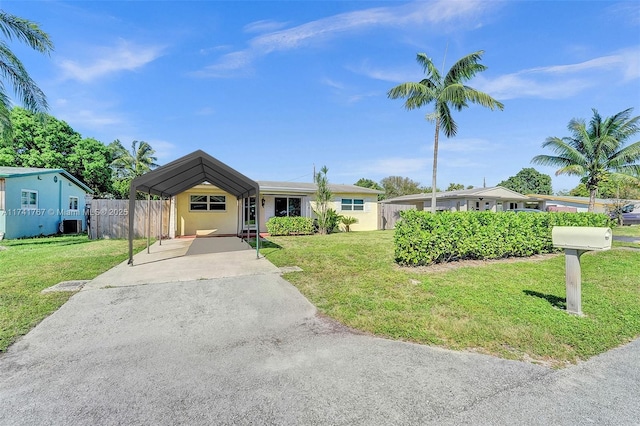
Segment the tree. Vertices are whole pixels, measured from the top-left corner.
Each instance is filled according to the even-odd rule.
[[[36,114],[19,107],[14,107],[10,113],[12,131],[0,139],[0,166],[34,167],[45,168],[64,169],[80,180],[84,182],[99,196],[111,191],[111,157],[109,151],[105,145],[94,139],[84,139],[65,122],[45,114]]]
[[[366,188],[373,189],[381,191],[384,191],[383,187],[379,184],[371,179],[361,178],[353,185]],[[378,199],[379,201],[383,199],[384,199],[384,194],[378,194]]]
[[[452,191],[461,190],[465,189],[465,186],[462,184],[450,183],[446,190],[447,191]]]
[[[384,190],[386,199],[393,198],[400,196],[421,193],[420,183],[412,180],[409,178],[398,176],[389,176],[381,180],[381,183]]]
[[[484,71],[487,67],[479,63],[484,52],[477,51],[462,58],[455,63],[444,77],[425,53],[419,53],[416,58],[426,75],[421,81],[403,83],[391,89],[388,93],[390,99],[407,98],[404,105],[409,111],[434,103],[434,112],[425,117],[430,121],[435,122],[434,152],[433,159],[431,209],[432,214],[436,212],[436,192],[437,162],[439,135],[441,127],[447,139],[457,134],[457,127],[452,115],[452,109],[459,111],[468,106],[469,102],[493,109],[503,109],[503,104],[486,94],[464,84],[478,73]]]
[[[514,191],[524,195],[531,194],[552,195],[551,177],[549,175],[540,173],[535,168],[523,168],[514,176],[509,177],[507,180],[498,183],[498,185]]]
[[[640,185],[637,180],[632,177],[621,175],[611,175],[599,185],[596,196],[597,198],[610,199],[625,199],[629,200],[636,199],[640,199]],[[585,197],[589,197],[589,191],[584,183],[580,183],[579,185],[569,191],[567,195],[574,196]]]
[[[22,63],[9,48],[5,41],[0,40],[0,74],[13,86],[15,94],[19,97],[22,104],[29,110],[36,113],[46,111],[48,107],[45,95],[31,78]],[[0,30],[6,39],[10,41],[16,39],[26,44],[33,49],[41,53],[48,54],[53,50],[53,44],[46,33],[35,23],[19,17],[0,11]],[[4,85],[0,84],[0,127],[4,130],[11,129],[11,121],[10,117],[11,101],[5,90]]]
[[[335,224],[330,224],[331,216],[328,205],[332,197],[332,193],[328,187],[328,180],[327,176],[328,168],[324,165],[314,177],[314,180],[317,186],[315,197],[315,206],[314,213],[316,214],[318,223],[318,232],[321,234],[326,234],[330,232]]]
[[[130,182],[136,177],[140,176],[157,167],[157,159],[154,155],[155,151],[147,142],[133,140],[130,151],[123,146],[119,140],[114,140],[108,147],[112,159],[111,166],[114,174],[113,185],[113,191],[117,198],[125,199],[129,197]]]
[[[631,117],[632,107],[614,115],[603,119],[594,108],[593,115],[588,126],[583,119],[572,119],[567,126],[572,136],[560,138],[549,136],[542,145],[543,148],[550,148],[556,155],[538,155],[533,158],[532,163],[548,166],[561,167],[556,171],[556,175],[565,174],[583,177],[581,180],[589,191],[589,211],[593,213],[595,206],[595,200],[598,188],[610,175],[617,174],[640,175],[640,140],[625,146],[628,140],[640,131],[638,124],[640,116]]]

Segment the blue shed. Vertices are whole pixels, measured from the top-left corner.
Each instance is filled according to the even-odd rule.
[[[81,232],[86,229],[86,195],[93,192],[88,186],[63,169],[26,168],[20,167],[0,167],[0,239],[5,238],[10,239],[55,234],[63,230],[70,232]]]

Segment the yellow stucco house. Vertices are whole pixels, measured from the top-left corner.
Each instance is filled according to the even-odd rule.
[[[240,199],[214,185],[205,182],[176,195],[173,199],[172,205],[175,221],[171,220],[170,229],[174,231],[174,236],[207,235],[211,236],[222,235],[233,235],[256,231],[256,200],[259,210],[259,232],[266,232],[266,222],[273,216],[291,216],[314,217],[313,211],[316,187],[313,183],[264,181],[257,181],[260,189],[259,195]],[[378,191],[351,185],[328,184],[334,198],[329,206],[342,215],[358,218],[358,223],[350,226],[351,230],[376,230],[378,218]]]

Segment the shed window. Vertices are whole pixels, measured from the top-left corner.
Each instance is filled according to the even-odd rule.
[[[222,195],[190,195],[190,211],[226,211],[226,196]]]
[[[364,200],[362,199],[351,199],[343,198],[341,202],[341,210],[346,211],[364,211]]]
[[[38,203],[38,192],[31,190],[21,190],[21,209],[37,209]]]
[[[69,210],[77,211],[78,209],[78,204],[79,200],[78,197],[74,196],[70,196],[69,199]]]

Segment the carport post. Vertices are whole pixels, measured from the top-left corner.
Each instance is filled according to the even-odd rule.
[[[159,237],[159,244],[161,247],[162,243],[162,239],[163,225],[162,218],[163,220],[163,199],[161,195],[160,197],[160,213],[159,230],[160,228]]]
[[[260,239],[259,235],[260,215],[260,210],[261,204],[259,201],[259,187],[256,192],[255,199],[255,209],[256,231],[256,258],[259,259],[259,255]]]
[[[151,214],[150,216],[151,211],[150,198],[150,190],[147,195],[147,247],[147,254],[151,253],[150,252],[150,233],[151,231],[150,222]]]

